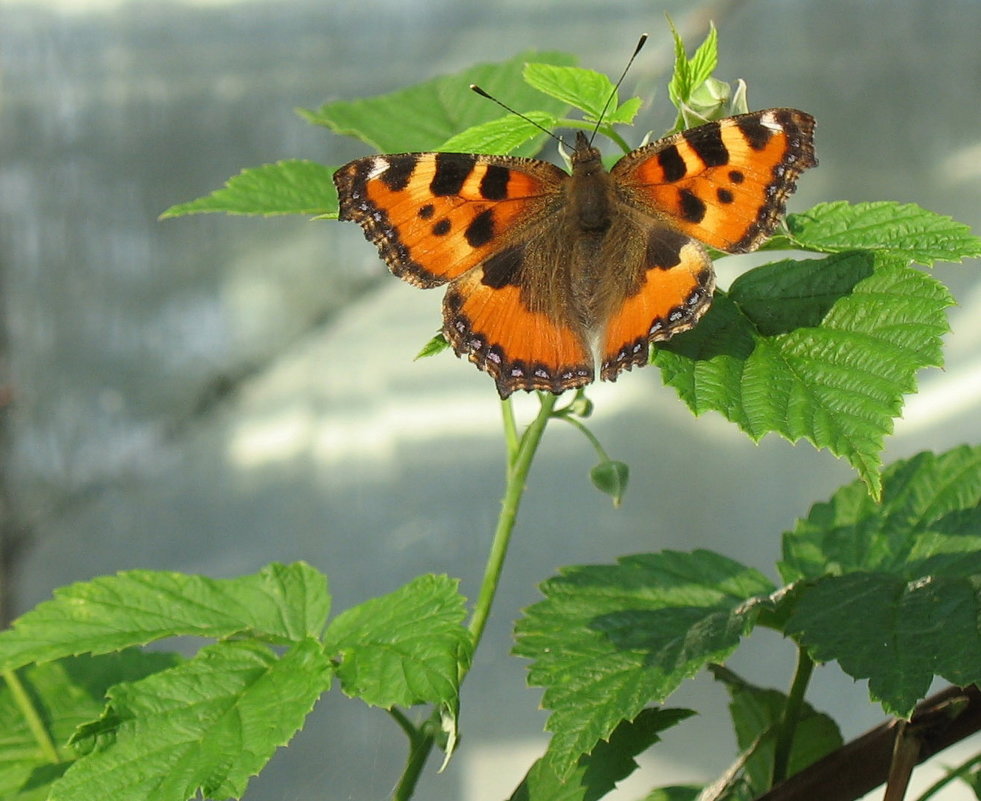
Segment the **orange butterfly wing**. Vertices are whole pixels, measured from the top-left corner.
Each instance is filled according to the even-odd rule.
[[[540,285],[542,249],[525,245],[543,231],[548,219],[564,204],[562,185],[570,176],[551,163],[530,159],[464,154],[422,153],[372,156],[356,160],[334,173],[340,201],[339,219],[358,221],[394,274],[415,285],[428,288],[452,282],[444,302],[444,333],[458,354],[466,354],[471,361],[494,377],[502,398],[517,389],[560,392],[593,381],[594,366],[582,333],[574,324],[542,301],[548,290]]]
[[[648,243],[643,264],[635,271],[637,276],[633,290],[620,299],[607,319],[600,339],[601,377],[605,380],[614,380],[621,371],[649,363],[649,343],[665,340],[694,326],[710,306],[715,280],[710,258],[698,243],[656,222],[650,222],[646,234]]]
[[[650,218],[648,237],[671,245],[653,249],[654,257],[648,258],[639,284],[608,317],[602,340],[602,377],[612,381],[622,369],[647,362],[647,343],[666,339],[693,326],[709,306],[714,285],[710,259],[695,240],[727,252],[743,252],[755,249],[774,229],[801,170],[816,165],[813,146],[813,117],[792,109],[772,109],[731,117],[673,135],[631,152],[610,170],[624,205]],[[671,237],[671,231],[685,236],[684,244]]]
[[[420,153],[372,156],[358,159],[338,169],[334,175],[340,202],[339,219],[358,221],[394,274],[415,285],[426,288],[438,286],[465,273],[501,247],[501,234],[512,231],[541,214],[567,174],[552,164],[538,160],[451,153]]]
[[[625,192],[629,202],[663,219],[692,238],[725,252],[746,252],[754,249],[773,231],[802,170],[816,165],[813,144],[814,119],[808,114],[792,109],[770,109],[723,119],[667,137],[631,152],[613,167],[611,174]]]
[[[489,283],[486,268],[469,272],[452,283],[444,299],[444,332],[458,354],[467,354],[470,361],[493,376],[502,400],[518,389],[550,391],[557,394],[567,389],[584,386],[594,380],[593,358],[582,334],[573,324],[557,319],[546,311],[529,308],[526,288],[517,283],[502,285],[495,281]]]

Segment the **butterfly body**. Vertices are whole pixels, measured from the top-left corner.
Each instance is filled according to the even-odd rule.
[[[709,307],[715,282],[711,262],[702,243],[731,253],[752,250],[773,230],[800,171],[815,164],[812,141],[813,118],[792,109],[773,109],[723,120],[665,138],[627,154],[608,172],[584,134],[578,133],[571,174],[537,159],[469,154],[424,153],[370,156],[348,163],[334,174],[340,201],[340,219],[358,221],[394,274],[422,288],[449,284],[444,301],[444,334],[456,351],[493,376],[502,399],[517,389],[557,392],[586,385],[597,377],[613,381],[621,371],[647,363],[649,345],[692,327]]]

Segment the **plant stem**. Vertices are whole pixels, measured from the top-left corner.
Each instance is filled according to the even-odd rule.
[[[787,778],[789,759],[804,700],[804,696],[815,664],[803,648],[798,648],[798,658],[796,670],[779,725],[774,750],[773,772],[771,786],[775,786]]]
[[[579,420],[567,414],[563,415],[556,415],[556,417],[574,426],[587,438],[594,448],[601,461],[609,461],[609,457],[596,436],[592,433],[590,429]]]
[[[388,714],[392,717],[410,740],[418,734],[421,728],[416,726],[403,712],[396,707],[392,707],[391,709],[387,710]]]
[[[0,673],[10,689],[11,693],[44,757],[47,761],[56,764],[61,761],[60,756],[37,710],[15,671],[7,669]]]
[[[519,438],[510,399],[502,402],[502,413],[505,432],[507,463],[505,492],[482,583],[469,626],[475,651],[482,637],[499,583],[505,558],[529,471],[546,426],[552,414],[558,396],[548,393],[539,393],[540,409],[538,415]],[[389,712],[409,738],[409,752],[402,775],[393,795],[394,801],[408,801],[412,796],[423,768],[432,750],[441,719],[440,709],[435,709],[427,722],[417,727],[400,711],[393,708]],[[463,668],[458,681],[462,684],[468,668]]]
[[[515,421],[513,405],[509,397],[501,402],[502,418],[504,429],[506,449],[507,465],[508,471],[515,460],[520,443],[520,439],[517,432],[517,426]]]
[[[405,766],[398,784],[393,794],[394,801],[408,801],[414,793],[415,787],[434,744],[434,737],[430,728],[424,723],[417,728],[406,716],[394,707],[389,712],[406,734],[409,740],[409,750]],[[432,716],[438,720],[438,709]]]
[[[539,393],[540,409],[538,414],[522,435],[515,450],[509,449],[506,476],[506,486],[501,509],[482,583],[469,626],[475,650],[479,643],[486,625],[499,582],[505,558],[529,471],[537,448],[556,402],[557,396],[547,393]],[[505,426],[510,421],[513,426],[513,420],[505,411]]]
[[[625,154],[630,152],[632,149],[628,143],[621,137],[617,131],[610,126],[605,126],[603,129],[603,133],[609,137],[621,147]]]

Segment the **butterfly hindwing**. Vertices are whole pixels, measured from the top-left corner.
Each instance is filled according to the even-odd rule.
[[[633,366],[647,364],[650,343],[664,340],[693,327],[711,303],[715,282],[711,261],[703,247],[693,240],[654,221],[644,233],[647,244],[644,253],[644,261],[634,288],[610,312],[600,340],[601,378],[614,381],[620,372]]]
[[[452,282],[444,299],[444,332],[456,352],[492,375],[502,399],[516,390],[541,390],[559,393],[567,389],[584,386],[594,380],[593,359],[582,334],[571,321],[558,318],[543,308],[536,308],[528,301],[533,289],[520,277],[510,282],[506,280],[505,267],[501,266],[494,270],[482,265]],[[508,273],[514,276],[527,275],[533,270],[521,270],[521,265],[516,262]],[[526,259],[520,247],[511,259]]]
[[[628,201],[661,218],[684,233],[712,247],[729,252],[751,251],[771,234],[801,171],[816,164],[813,146],[813,117],[801,111],[778,108],[735,116],[675,134],[631,152],[616,164],[611,172]]]

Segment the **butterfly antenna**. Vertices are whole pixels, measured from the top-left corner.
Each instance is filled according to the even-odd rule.
[[[644,46],[649,35],[645,33],[641,35],[632,55],[628,61],[622,73],[609,96],[598,118],[590,139],[591,144],[597,133],[602,123],[603,118],[617,94],[618,90],[635,59]]]
[[[507,111],[523,119],[549,136],[554,139],[561,145],[565,146],[565,142],[553,132],[543,126],[524,114],[514,109],[495,97],[491,95],[475,84],[471,84],[470,89],[477,94],[485,98],[490,100],[503,108]]]

